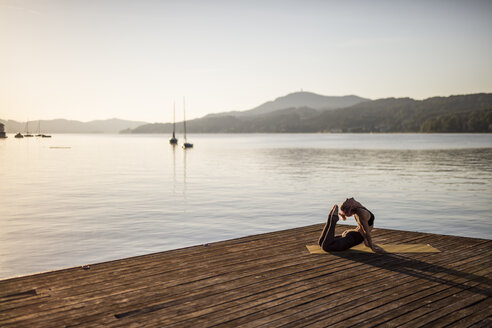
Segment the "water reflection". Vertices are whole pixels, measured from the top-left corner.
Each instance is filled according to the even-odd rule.
[[[177,182],[176,173],[176,145],[174,144],[172,144],[172,149],[173,167],[173,194],[175,197],[176,193],[176,186]]]
[[[492,171],[490,164],[492,160],[492,149],[427,150],[355,150],[333,149],[311,149],[300,148],[296,149],[263,149],[259,151],[264,158],[259,159],[268,165],[264,167],[273,174],[283,174],[291,176],[311,176],[313,173],[331,171],[351,172],[358,176],[375,171],[379,172],[396,171],[403,176],[420,174],[427,172],[438,173],[442,172],[447,173],[452,172],[459,175],[463,174],[472,177],[480,173],[490,175]]]
[[[181,201],[181,199],[177,199],[176,197],[178,193],[177,190],[181,190],[180,195],[186,202],[187,196],[187,181],[188,177],[187,174],[188,166],[187,151],[175,145],[170,145],[172,148],[172,158],[171,165],[168,164],[170,163],[166,157],[162,157],[162,163],[165,168],[168,167],[172,170],[173,197],[173,199],[177,202]],[[182,177],[183,178],[178,178],[178,174]],[[178,153],[182,152],[182,157]]]
[[[186,203],[187,197],[187,150],[185,149],[183,149],[183,196]]]

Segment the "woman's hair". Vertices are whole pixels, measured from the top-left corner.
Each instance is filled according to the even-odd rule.
[[[342,211],[348,216],[350,216],[354,214],[355,213],[355,209],[359,207],[363,207],[362,204],[357,201],[352,197],[353,198],[348,198],[344,201],[340,207],[341,211]]]

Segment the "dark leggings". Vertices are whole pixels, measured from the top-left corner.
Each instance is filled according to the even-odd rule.
[[[327,222],[322,232],[318,242],[322,249],[326,251],[341,251],[346,250],[363,242],[363,238],[361,234],[357,231],[350,231],[344,236],[335,236],[335,226],[339,219],[338,214],[335,207],[330,213],[328,217]]]

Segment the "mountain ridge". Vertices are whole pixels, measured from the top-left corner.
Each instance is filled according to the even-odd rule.
[[[124,120],[116,118],[110,118],[112,119],[100,120],[95,120],[84,122],[75,120],[63,119],[42,120],[28,121],[29,125],[29,133],[38,133],[38,126],[40,126],[41,133],[117,133],[128,128],[132,129],[149,123],[142,121],[136,121]],[[7,133],[15,133],[19,132],[24,133],[26,132],[26,122],[20,122],[13,120],[4,120],[0,119],[0,122],[4,124]]]
[[[266,114],[277,110],[289,108],[308,107],[319,111],[330,110],[347,107],[366,101],[370,101],[370,99],[360,97],[355,95],[337,96],[326,96],[317,94],[312,92],[302,91],[290,93],[284,96],[278,97],[274,100],[266,102],[252,109],[241,111],[233,111],[209,114],[204,117],[213,117],[230,115],[235,116],[252,116]]]
[[[437,96],[421,100],[417,100],[407,97],[397,98],[393,97],[371,100],[352,95],[336,97],[324,96],[308,92],[295,92],[265,103],[252,109],[240,112],[226,112],[207,115],[203,117],[187,121],[187,131],[191,133],[312,133],[339,132],[492,132],[492,93],[482,93],[450,96],[446,97]],[[85,122],[65,119],[30,121],[30,132],[35,133],[41,121],[41,133],[172,133],[173,123],[148,123],[141,121],[130,121],[113,118],[105,120],[96,120]],[[6,125],[6,133],[25,132],[26,122],[0,120]],[[325,101],[329,100],[332,107],[336,107],[336,100],[350,106],[338,108],[330,108]],[[182,122],[177,122],[177,132],[182,133]]]
[[[447,97],[433,97],[422,100],[416,100],[408,97],[400,98],[385,98],[361,102],[352,106],[337,109],[321,111],[308,107],[293,107],[281,109],[258,115],[236,115],[228,113],[213,116],[209,115],[198,119],[187,121],[187,131],[191,133],[315,133],[338,132],[492,132],[492,93],[479,93],[466,95],[455,95]],[[131,130],[122,131],[122,133],[171,133],[173,124],[167,123],[153,123],[155,124],[141,126]],[[182,133],[182,124],[177,124],[177,132]]]

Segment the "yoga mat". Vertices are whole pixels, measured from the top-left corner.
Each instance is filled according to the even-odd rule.
[[[376,244],[381,247],[388,253],[436,253],[440,251],[428,244]],[[367,247],[363,244],[358,245],[353,247],[348,250],[344,251],[338,251],[326,252],[318,245],[305,245],[311,254],[341,253],[347,252],[348,253],[374,253],[371,249]]]

